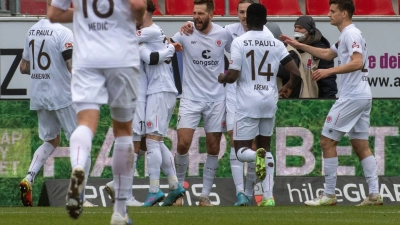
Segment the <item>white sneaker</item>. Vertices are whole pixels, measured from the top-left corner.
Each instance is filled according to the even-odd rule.
[[[143,203],[136,200],[135,197],[130,198],[132,199],[126,201],[126,206],[130,206],[135,207],[143,206]]]
[[[329,196],[328,196],[324,193],[322,194],[316,198],[312,200],[306,201],[303,203],[307,206],[334,206],[337,204],[337,200],[336,195],[333,195],[333,197]]]
[[[109,195],[112,203],[116,202],[115,201],[115,193],[114,184],[113,180],[109,182],[105,185],[104,191],[105,190]]]
[[[118,213],[114,212],[112,215],[112,216],[111,220],[110,225],[132,225],[132,221],[128,216],[126,213],[125,217],[123,217]]]
[[[357,205],[355,206],[382,206],[383,204],[383,200],[381,196],[382,195],[377,195],[375,198],[371,196],[368,196],[368,197],[364,199],[364,201]]]
[[[97,207],[99,206],[94,204],[88,200],[85,200],[83,204],[83,207]]]

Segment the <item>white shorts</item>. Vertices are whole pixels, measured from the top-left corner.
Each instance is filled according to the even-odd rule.
[[[166,136],[168,129],[170,120],[174,111],[175,106],[176,102],[176,93],[172,92],[161,92],[147,95],[146,118],[146,134],[157,135],[164,137]]]
[[[101,69],[91,68],[77,68],[72,70],[72,83],[71,87],[72,91],[72,98],[74,102],[89,103],[93,103],[102,105],[107,103],[112,108],[131,109],[135,108],[138,94],[138,89],[140,74],[139,68],[133,67],[124,67],[122,68],[105,68]]]
[[[52,140],[58,136],[61,132],[61,127],[65,134],[67,140],[69,140],[72,133],[77,126],[77,118],[74,105],[70,105],[70,106],[56,110],[37,110],[39,129],[39,137],[44,141],[48,141]]]
[[[137,106],[135,110],[132,123],[132,127],[133,141],[141,141],[142,136],[145,135],[146,130],[145,119],[146,102],[138,101],[137,104]]]
[[[236,107],[236,94],[228,91],[226,93],[226,119],[227,129],[228,131],[233,130],[234,119],[235,115]]]
[[[180,103],[178,119],[177,129],[184,128],[196,129],[200,121],[201,117],[203,117],[204,127],[206,133],[219,132],[226,132],[226,123],[225,119],[226,115],[226,111],[225,100],[221,101],[213,102],[207,102],[193,101],[185,98],[181,98]]]
[[[351,140],[352,139],[357,139],[368,140],[369,135],[370,117],[370,113],[372,105],[372,99],[338,99],[331,108],[326,118],[324,126],[322,131],[322,135],[337,141],[339,141],[347,132]]]
[[[260,135],[268,137],[272,136],[274,128],[275,120],[275,116],[272,118],[254,118],[248,117],[238,113],[236,113],[235,116],[233,135],[233,139],[236,140],[251,140],[255,138],[256,136]]]

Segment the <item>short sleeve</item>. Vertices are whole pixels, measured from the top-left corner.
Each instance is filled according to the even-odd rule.
[[[70,7],[71,3],[72,0],[52,0],[51,5],[58,8],[63,10],[67,10]]]
[[[240,44],[239,39],[236,39],[232,41],[230,52],[231,50],[231,58],[229,64],[229,69],[231,69],[241,71],[242,63],[242,59],[241,48],[242,48]]]
[[[73,49],[73,34],[71,30],[67,28],[60,33],[60,34],[58,46],[59,51],[62,52],[67,51],[65,50]]]

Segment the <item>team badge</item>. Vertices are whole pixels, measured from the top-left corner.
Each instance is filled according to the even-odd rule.
[[[331,123],[332,122],[332,118],[329,114],[326,119],[327,124],[328,123]]]
[[[141,36],[142,32],[141,30],[137,30],[136,34],[138,35],[136,36]]]
[[[233,64],[233,60],[231,60],[230,59],[229,64]]]
[[[153,124],[152,123],[151,121],[147,121],[146,126],[149,128],[151,128]]]
[[[68,42],[66,43],[65,44],[65,49],[71,49],[73,47],[73,43],[72,42]]]
[[[224,121],[221,123],[221,127],[224,128],[226,127],[226,121]]]
[[[221,47],[222,43],[222,42],[219,38],[216,42],[216,46]]]
[[[311,68],[312,63],[312,59],[310,57],[307,61],[307,65],[306,66],[307,68]]]

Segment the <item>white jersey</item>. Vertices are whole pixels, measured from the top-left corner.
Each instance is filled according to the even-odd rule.
[[[267,35],[261,31],[249,31],[237,38],[232,42],[231,53],[230,69],[241,71],[237,81],[236,98],[236,112],[252,118],[272,118],[275,114],[277,108],[278,94],[276,79],[277,74],[281,60],[289,55],[283,43],[276,39]]]
[[[182,94],[182,98],[186,98],[195,101],[209,102],[222,101],[225,99],[224,86],[218,83],[218,78],[219,74],[224,72],[224,47],[228,52],[229,50],[232,39],[231,35],[227,31],[227,30],[212,22],[212,28],[208,34],[204,34],[195,29],[192,35],[187,36],[178,32],[172,37],[173,41],[181,43],[183,47],[182,58],[183,56]]]
[[[30,28],[27,34],[22,58],[30,62],[31,88],[30,106],[31,110],[55,110],[69,106],[72,102],[71,91],[71,75],[68,69],[62,54],[65,51],[73,48],[73,35],[71,30],[58,23],[52,23],[47,19],[42,19]]]
[[[147,76],[144,69],[144,63],[145,62],[141,61],[140,66],[140,78],[139,83],[138,96],[137,100],[141,102],[146,102],[147,90],[148,83],[147,82]]]
[[[74,9],[73,20],[73,27],[75,42],[73,57],[73,68],[107,68],[130,67],[139,67],[139,55],[133,53],[138,52],[138,47],[136,35],[136,27],[134,19],[130,9],[130,4],[128,0],[99,1],[95,0],[73,0]],[[69,8],[72,0],[53,0],[52,5],[58,8],[65,10]]]
[[[169,59],[164,62],[154,65],[144,64],[144,69],[147,76],[148,84],[147,95],[160,92],[171,92],[178,93],[173,79],[172,66],[171,60]],[[146,43],[146,47],[152,52],[157,52],[168,48],[168,41],[164,33],[161,28],[157,25],[153,23],[151,26],[143,28],[137,31],[137,35],[139,43]],[[142,49],[141,51],[140,51],[142,56]],[[147,55],[143,57],[148,57]]]
[[[350,24],[342,30],[339,40],[336,44],[331,46],[331,49],[338,55],[338,59],[339,65],[343,65],[349,63],[354,52],[362,53],[362,57],[364,64],[363,70],[359,70],[349,73],[341,74],[341,84],[339,90],[339,98],[346,99],[370,99],[372,98],[370,86],[368,82],[368,69],[364,68],[367,62],[368,56],[367,48],[366,43],[364,39],[360,30],[356,28],[354,24]]]
[[[231,35],[232,37],[232,39],[234,39],[242,35],[246,32],[244,29],[243,25],[240,23],[235,23],[227,25],[225,27]],[[226,89],[228,92],[235,93],[236,91],[236,82],[231,84],[226,84]],[[269,36],[274,37],[270,30],[265,26],[264,27],[263,31]]]

